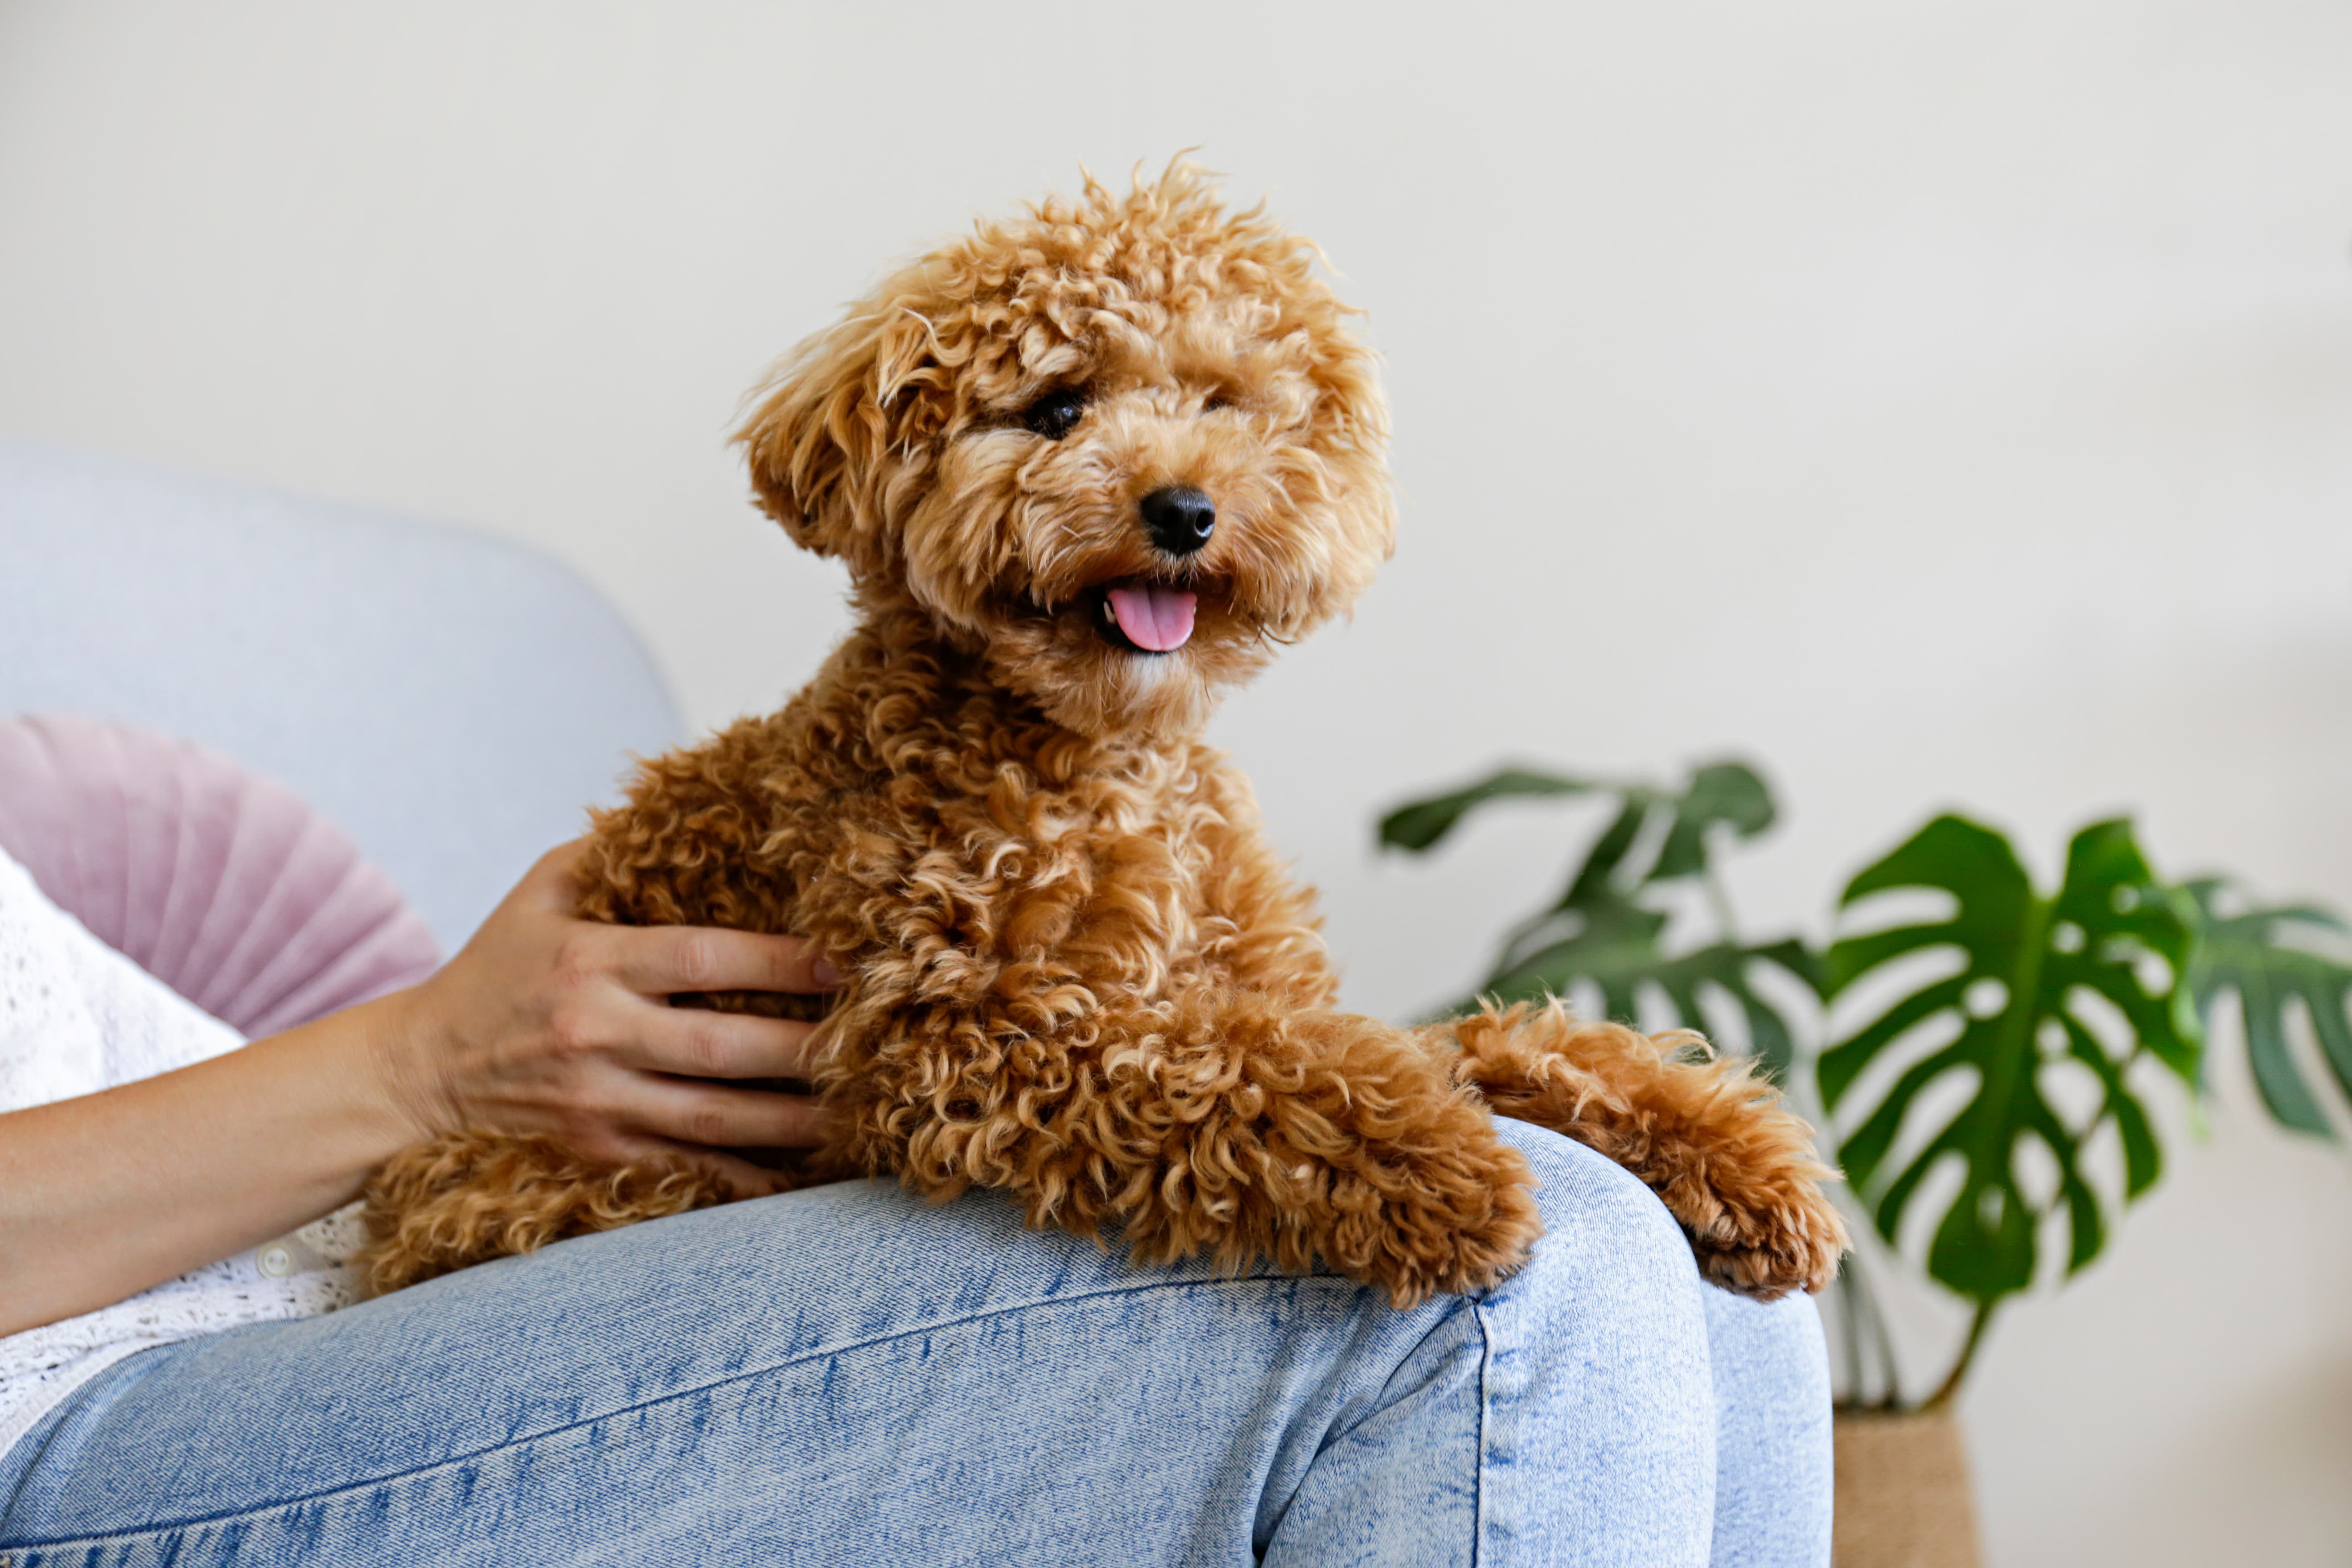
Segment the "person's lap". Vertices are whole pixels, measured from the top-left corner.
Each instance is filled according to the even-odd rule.
[[[1336,1278],[1217,1277],[1199,1267],[1146,1271],[1067,1236],[1023,1232],[1009,1204],[985,1194],[932,1209],[884,1185],[849,1184],[665,1220],[476,1270],[319,1320],[251,1329],[142,1353],[100,1376],[0,1460],[0,1544],[16,1568],[43,1564],[903,1563],[1760,1563],[1827,1562],[1828,1416],[1817,1319],[1801,1301],[1764,1309],[1705,1291],[1665,1212],[1622,1170],[1549,1133],[1508,1126],[1537,1167],[1549,1233],[1531,1265],[1483,1298],[1443,1298],[1406,1313]]]

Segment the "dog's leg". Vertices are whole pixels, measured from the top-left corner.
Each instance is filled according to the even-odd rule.
[[[1426,1048],[1451,1059],[1458,1041],[1460,1071],[1500,1113],[1547,1126],[1626,1165],[1659,1193],[1688,1232],[1706,1277],[1731,1288],[1764,1297],[1826,1283],[1844,1246],[1843,1225],[1818,1185],[1829,1173],[1813,1158],[1810,1130],[1739,1063],[1680,1060],[1675,1040],[1660,1043],[1617,1026],[1580,1024],[1555,1008],[1472,1019],[1424,1031]],[[1207,883],[1208,903],[1234,934],[1213,956],[1238,987],[1286,996],[1298,1006],[1321,1011],[1337,989],[1316,928],[1311,899],[1263,840],[1246,781],[1230,768],[1202,765],[1202,838],[1212,845],[1220,874]]]
[[[861,1165],[940,1199],[976,1186],[1003,1190],[1023,1204],[1029,1222],[1089,1235],[1123,1231],[1144,1264],[1204,1256],[1236,1270],[1261,1257],[1294,1272],[1322,1263],[1349,1277],[1380,1286],[1400,1304],[1493,1283],[1521,1261],[1539,1230],[1528,1172],[1475,1092],[1448,1080],[1448,1064],[1411,1034],[1361,1017],[1297,1010],[1286,998],[1202,990],[1158,1005],[1091,1011],[1044,1039],[1004,1018],[977,1019],[961,1012],[908,1019],[878,1039],[836,1103]]]
[[[1448,1035],[1460,1045],[1459,1074],[1477,1086],[1496,1113],[1542,1125],[1584,1144],[1626,1166],[1655,1191],[1688,1233],[1705,1277],[1727,1289],[1769,1301],[1796,1287],[1817,1291],[1831,1282],[1847,1239],[1843,1221],[1820,1185],[1833,1174],[1815,1157],[1811,1129],[1745,1061],[1686,1055],[1702,1042],[1686,1032],[1653,1039],[1619,1025],[1579,1021],[1557,1003],[1475,1015],[1427,1030],[1435,1045]]]

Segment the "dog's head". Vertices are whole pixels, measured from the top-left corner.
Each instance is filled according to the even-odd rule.
[[[1087,734],[1184,731],[1202,720],[1218,693],[1260,668],[1274,644],[1294,640],[1353,603],[1392,543],[1385,418],[1369,352],[1344,327],[1344,308],[1315,273],[1315,250],[1255,212],[1228,214],[1200,171],[1180,164],[1121,199],[1090,180],[1079,202],[1048,201],[1015,221],[990,224],[906,268],[783,362],[740,435],[761,504],[805,546],[845,560],[867,607],[917,606],[949,641],[983,658],[992,680],[1036,702],[1057,721]]]

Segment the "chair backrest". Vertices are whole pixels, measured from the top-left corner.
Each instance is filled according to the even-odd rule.
[[[450,951],[541,852],[582,831],[586,805],[611,798],[630,755],[660,751],[680,737],[678,715],[642,647],[607,603],[565,568],[530,550],[470,529],[299,500],[98,458],[0,442],[0,713],[75,712],[194,740],[290,788],[344,830],[397,884]]]

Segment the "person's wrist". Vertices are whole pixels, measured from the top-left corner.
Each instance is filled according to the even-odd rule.
[[[401,1146],[425,1142],[457,1130],[458,1117],[437,1067],[439,1031],[434,1027],[430,980],[364,1003],[363,1039],[370,1070],[367,1075],[373,1098],[393,1123]]]

